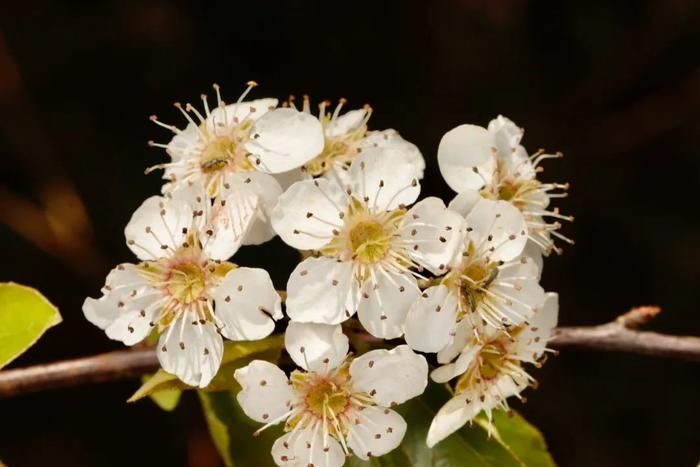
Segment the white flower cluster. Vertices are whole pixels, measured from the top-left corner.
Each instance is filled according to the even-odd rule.
[[[565,196],[567,185],[539,182],[540,161],[557,156],[538,152],[529,157],[521,143],[522,131],[501,115],[486,127],[461,125],[444,135],[436,155],[445,181],[459,194],[448,205],[433,196],[418,201],[425,163],[419,150],[393,130],[368,131],[371,107],[341,113],[344,100],[330,113],[327,102],[321,103],[318,118],[311,113],[308,97],[298,109],[292,99],[279,107],[276,99],[243,100],[256,83],[251,82],[235,104],[226,105],[216,84],[215,108],[202,96],[203,110],[175,103],[189,124],[183,129],[150,119],[175,134],[168,144],[148,143],[165,149],[171,160],[155,167],[164,169],[163,195],[148,198],[133,215],[125,230],[127,244],[141,262],[117,266],[108,276],[99,299],[87,298],[83,307],[86,318],[112,338],[131,346],[151,336],[158,336],[157,352],[162,368],[191,386],[206,387],[217,373],[223,356],[223,340],[258,340],[270,335],[283,315],[281,299],[265,269],[240,267],[228,261],[241,245],[265,243],[276,234],[305,257],[293,271],[286,286],[286,350],[299,368],[288,376],[271,362],[255,360],[233,375],[243,388],[237,399],[247,415],[267,427],[284,421],[284,432],[271,449],[278,466],[340,466],[351,451],[362,459],[387,453],[399,445],[407,428],[404,419],[390,408],[422,393],[428,382],[428,362],[422,353],[436,353],[439,365],[429,376],[439,383],[455,380],[454,397],[438,412],[426,440],[431,447],[485,410],[490,421],[492,409],[508,408],[507,399],[534,382],[522,364],[540,364],[558,317],[557,296],[540,288],[542,256],[560,250],[554,240],[571,241],[558,232],[563,215],[548,206],[552,198]],[[405,339],[406,344],[353,357],[341,324],[355,316],[375,339]]]

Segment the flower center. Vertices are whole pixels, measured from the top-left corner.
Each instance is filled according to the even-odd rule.
[[[214,319],[211,313],[211,298],[208,293],[231,270],[236,267],[233,263],[225,262],[216,263],[208,261],[201,250],[197,245],[196,237],[191,235],[186,245],[173,252],[172,256],[154,261],[141,262],[138,267],[141,274],[150,281],[153,287],[160,290],[163,295],[164,302],[153,323],[158,323],[160,331],[177,319],[184,313],[191,313],[193,319],[210,321]]]
[[[391,237],[384,229],[380,223],[374,220],[368,220],[359,222],[351,228],[348,236],[350,247],[353,253],[359,261],[370,263],[378,261],[385,256],[390,247]]]
[[[236,171],[249,171],[253,168],[252,164],[248,161],[235,142],[233,138],[226,136],[219,136],[209,140],[201,154],[200,163],[202,173],[211,174],[226,168],[230,163]]]
[[[498,198],[505,201],[511,201],[515,197],[519,190],[520,186],[510,183],[504,183],[499,187],[498,192]]]
[[[479,356],[481,360],[480,371],[482,378],[489,380],[494,379],[500,372],[507,355],[506,349],[502,346],[498,345],[498,342],[486,345],[481,351]]]
[[[182,304],[187,305],[199,299],[199,298],[205,290],[207,281],[206,272],[201,266],[192,262],[186,262],[172,267],[168,283],[168,289],[172,297]]]
[[[469,312],[476,312],[479,305],[486,295],[486,291],[489,286],[498,276],[499,271],[496,263],[488,263],[481,261],[472,261],[462,267],[457,273],[459,277],[455,281],[459,290],[459,295],[463,301],[460,304],[460,315],[457,319],[461,319]],[[447,281],[452,280],[448,276]]]
[[[455,387],[455,392],[460,393],[479,384],[483,381],[490,381],[498,377],[503,374],[509,374],[513,371],[508,365],[519,364],[510,358],[509,349],[511,342],[507,337],[499,337],[483,346],[470,367],[462,376],[458,381]]]
[[[328,417],[332,414],[336,415],[344,412],[350,401],[350,396],[347,390],[331,381],[326,380],[322,380],[308,392],[305,400],[308,410],[319,418]]]
[[[355,148],[355,142],[348,138],[326,138],[324,148],[322,152],[304,166],[305,170],[313,176],[320,176],[335,164],[349,164],[357,153],[357,148]]]

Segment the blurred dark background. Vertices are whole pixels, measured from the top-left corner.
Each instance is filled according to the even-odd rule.
[[[578,220],[564,229],[578,244],[546,262],[543,280],[547,288],[561,293],[560,323],[566,325],[604,323],[635,305],[658,304],[666,310],[651,325],[662,332],[700,335],[697,300],[700,224],[698,191],[700,187],[700,4],[692,0],[636,1],[457,0],[436,2],[161,2],[7,1],[0,6],[0,152],[2,159],[0,191],[0,278],[36,286],[60,307],[65,320],[12,366],[19,366],[80,356],[120,348],[84,319],[80,308],[85,295],[97,296],[106,273],[115,263],[134,260],[123,240],[123,228],[137,205],[160,188],[159,174],[143,176],[143,168],[165,160],[164,152],[146,147],[146,140],[165,141],[169,134],[146,120],[153,112],[167,122],[183,123],[172,102],[195,101],[217,81],[231,101],[251,78],[261,83],[253,97],[309,93],[316,99],[347,97],[351,108],[369,102],[376,108],[369,125],[374,129],[395,128],[421,149],[429,162],[423,191],[449,198],[452,194],[442,180],[434,156],[442,133],[463,122],[482,124],[502,112],[527,129],[523,144],[532,152],[541,147],[565,152],[566,158],[545,164],[544,180],[572,182],[572,196],[559,205]],[[534,373],[541,387],[527,394],[529,403],[513,405],[543,431],[556,461],[563,466],[691,466],[700,461],[700,369],[697,364],[632,355],[567,351]],[[192,394],[174,413],[163,413],[148,400],[131,406],[123,403],[139,384],[136,380],[60,390],[0,401],[0,458],[11,466],[216,465]],[[281,288],[297,256],[277,239],[264,248],[246,248],[235,258],[239,264],[267,266]]]

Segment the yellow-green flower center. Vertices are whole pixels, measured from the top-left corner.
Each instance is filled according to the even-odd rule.
[[[458,381],[455,387],[455,392],[460,393],[484,381],[489,381],[494,379],[503,374],[508,374],[512,371],[507,365],[518,364],[517,362],[509,358],[509,348],[512,342],[507,336],[502,335],[483,346],[468,369]]]
[[[391,237],[377,221],[371,220],[362,221],[353,226],[350,231],[348,236],[350,248],[357,259],[362,262],[371,263],[379,260],[383,258],[389,250],[391,242]]]
[[[202,251],[195,235],[189,235],[186,243],[174,252],[172,256],[154,261],[146,261],[139,264],[138,268],[141,274],[150,281],[153,287],[160,290],[166,299],[157,320],[160,331],[185,312],[194,312],[193,316],[208,320],[212,319],[209,309],[205,302],[211,301],[210,294],[212,287],[216,286],[227,273],[236,267],[232,262],[212,262],[207,260]]]
[[[172,267],[168,283],[168,289],[173,298],[183,304],[190,304],[199,298],[206,288],[206,271],[199,265],[192,262],[187,262]]]
[[[253,169],[252,165],[241,151],[245,152],[234,140],[234,138],[226,136],[219,136],[208,141],[200,157],[200,167],[202,172],[208,174],[214,173],[226,168],[231,164],[234,169],[238,171],[248,171]]]
[[[308,392],[305,401],[308,409],[316,416],[320,418],[326,417],[331,418],[331,414],[336,415],[344,412],[350,401],[350,394],[343,388],[330,381],[325,380],[320,382]]]

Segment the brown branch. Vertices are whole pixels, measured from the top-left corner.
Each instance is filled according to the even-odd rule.
[[[159,366],[155,350],[150,348],[140,348],[106,353],[93,356],[47,364],[36,365],[24,368],[6,370],[0,372],[0,398],[7,397],[50,389],[79,385],[89,383],[111,381],[136,377],[156,370]]]
[[[111,381],[131,378],[155,371],[159,366],[155,350],[146,348],[116,351],[89,357],[9,370],[0,371],[0,398],[9,397],[44,390],[79,385],[89,383]],[[609,324],[587,327],[557,327],[549,345],[556,349],[573,348],[626,352],[665,357],[694,361],[700,361],[700,337],[676,336],[636,330],[639,326],[645,324],[661,311],[659,307],[636,307]]]
[[[561,327],[556,329],[550,345],[557,348],[566,348],[570,347],[588,349],[627,352],[694,361],[700,361],[700,338],[691,336],[677,336],[636,330],[639,326],[645,324],[661,311],[659,307],[646,306],[633,309],[619,317],[615,321],[603,325],[588,327]]]

